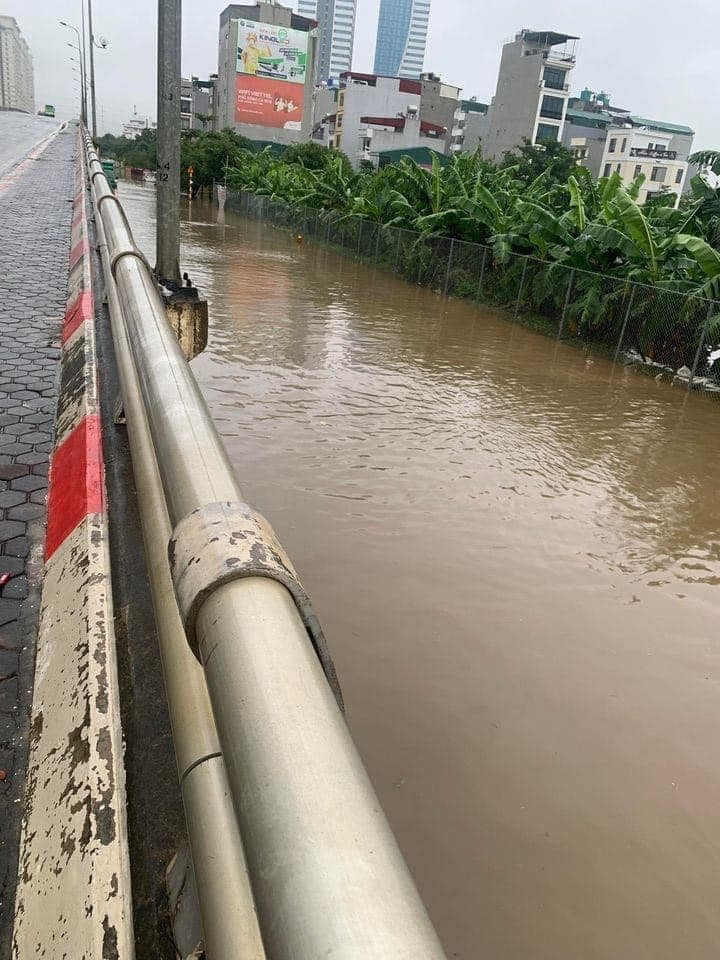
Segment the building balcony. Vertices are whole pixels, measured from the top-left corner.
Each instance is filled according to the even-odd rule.
[[[543,59],[549,62],[552,62],[568,64],[573,64],[576,62],[576,58],[575,54],[563,53],[551,50],[549,51],[544,51],[542,54]]]
[[[631,148],[630,153],[630,158],[645,158],[663,160],[677,160],[677,152],[673,150],[641,148]]]

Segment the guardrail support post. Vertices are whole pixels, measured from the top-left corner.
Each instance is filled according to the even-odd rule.
[[[631,314],[637,288],[636,286],[633,286],[626,310],[623,325],[620,334],[613,360],[613,363],[616,364],[618,360],[627,325],[629,321]]]
[[[707,329],[713,312],[713,307],[710,303],[705,321],[702,328],[700,337],[695,355],[692,369],[687,388],[689,392],[692,388],[701,352],[704,345],[707,333]]]
[[[448,293],[449,281],[455,240],[451,237],[449,254],[444,286],[444,295],[447,299]]]
[[[571,268],[568,284],[566,295],[559,325],[557,339],[559,340],[562,336],[566,315],[570,302],[575,276],[575,270]]]
[[[524,259],[524,263],[520,282],[514,314],[514,318],[516,320],[518,315],[523,291],[528,261],[527,255]]]
[[[478,284],[476,296],[476,303],[479,303],[482,291],[483,282],[487,256],[488,252],[488,248],[486,246],[483,251],[481,266]]]

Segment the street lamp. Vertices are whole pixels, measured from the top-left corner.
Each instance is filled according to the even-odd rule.
[[[92,134],[93,140],[97,140],[96,109],[95,82],[94,57],[94,40],[92,20],[92,0],[87,0],[88,6],[89,51],[90,65],[90,86],[92,117]]]
[[[86,95],[85,72],[84,37],[81,39],[80,33],[76,27],[69,23],[61,20],[59,24],[74,31],[77,37],[78,45],[76,46],[70,42],[68,45],[77,50],[80,56],[81,90],[81,119],[83,123],[87,123]]]

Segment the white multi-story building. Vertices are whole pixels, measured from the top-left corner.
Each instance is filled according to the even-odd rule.
[[[358,169],[363,162],[377,166],[383,164],[384,154],[405,153],[419,150],[425,154],[445,155],[448,128],[426,117],[436,115],[437,98],[423,101],[423,83],[418,80],[380,76],[348,71],[340,79],[340,87],[333,100],[331,90],[318,91],[313,138],[332,148],[345,152],[354,168]]]
[[[379,16],[374,67],[374,73],[380,75],[417,79],[423,74],[430,12],[431,0],[381,0]]]
[[[298,0],[298,11],[300,15],[317,21],[319,25],[316,79],[321,82],[331,79],[337,79],[342,73],[352,69],[356,8],[356,0]]]
[[[514,39],[503,46],[496,92],[490,107],[488,128],[482,150],[484,158],[501,159],[504,153],[513,150],[527,140],[533,143],[562,140],[569,97],[569,76],[575,64],[574,43],[579,38],[552,31],[522,30]]]
[[[127,138],[134,139],[147,129],[156,129],[157,123],[146,116],[141,116],[137,114],[136,106],[134,107],[132,116],[127,122],[123,124],[122,131],[122,136]]]
[[[35,108],[34,95],[34,80],[32,58],[28,45],[22,35],[14,18],[7,16],[0,16],[0,109],[34,112]]]
[[[643,203],[652,193],[671,192],[676,193],[678,202],[683,189],[688,166],[687,160],[679,157],[676,150],[671,149],[672,134],[654,131],[644,127],[614,126],[608,128],[601,166],[601,175],[607,177],[617,171],[627,184],[642,173],[646,177],[638,197],[638,202]]]

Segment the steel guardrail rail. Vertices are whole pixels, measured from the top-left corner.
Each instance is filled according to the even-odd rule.
[[[255,909],[242,842],[227,781],[227,776],[202,669],[188,646],[176,602],[167,559],[167,545],[172,531],[125,325],[110,267],[110,258],[101,218],[97,218],[98,243],[105,276],[105,289],[142,527],[165,688],[173,736],[173,741],[204,936],[204,954],[211,960],[230,956],[242,960],[266,960]]]
[[[102,220],[112,272],[129,342],[173,533],[169,547],[175,590],[190,645],[202,664],[244,848],[265,951],[274,960],[444,960],[445,955],[349,733],[316,638],[317,628],[290,564],[268,527],[246,504],[200,390],[170,326],[150,266],[136,247],[121,205],[112,194],[89,137],[85,133],[88,165],[97,216]]]

